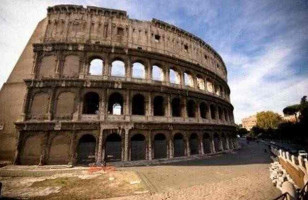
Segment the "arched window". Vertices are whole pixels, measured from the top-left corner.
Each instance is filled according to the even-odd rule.
[[[103,64],[104,66],[103,60],[99,59],[93,59],[90,63],[89,70],[89,74],[92,75],[102,75],[103,73]]]
[[[176,133],[173,138],[174,150],[174,157],[178,157],[186,155],[185,154],[185,143],[183,135],[180,133]]]
[[[165,135],[163,134],[156,134],[154,138],[154,159],[161,158],[166,158],[167,156],[167,140]]]
[[[227,109],[224,109],[225,119],[227,121],[229,121]]]
[[[144,79],[145,77],[145,69],[144,65],[138,62],[136,62],[133,64],[132,71],[132,77],[135,78],[140,78]]]
[[[145,136],[141,134],[137,134],[132,137],[131,138],[131,160],[145,160],[146,156],[146,143]]]
[[[207,90],[211,93],[215,92],[214,91],[213,87],[213,83],[212,82],[208,80],[207,83]]]
[[[193,76],[192,75],[188,73],[184,73],[184,78],[185,86],[192,87],[194,87],[194,83]]]
[[[156,96],[154,99],[154,116],[164,116],[165,114],[164,99],[162,96]]]
[[[203,136],[203,145],[204,153],[211,153],[212,150],[211,149],[212,144],[211,143],[210,137],[208,133],[204,133]]]
[[[97,114],[99,110],[99,95],[97,93],[93,92],[89,92],[85,94],[83,102],[83,114]]]
[[[220,90],[219,86],[216,85],[214,86],[215,90],[215,94],[219,96],[220,96]]]
[[[156,81],[164,81],[164,73],[162,69],[163,68],[161,68],[158,66],[154,65],[152,68],[152,79]]]
[[[79,140],[79,142],[77,148],[77,163],[82,164],[86,164],[93,163],[95,160],[95,156],[96,140],[94,136],[87,134],[85,135],[83,135]]]
[[[220,94],[223,98],[224,96],[224,91],[222,86],[220,86]]]
[[[206,119],[207,117],[208,108],[206,104],[204,102],[200,103],[200,107],[199,105],[200,110],[200,114],[201,118]]]
[[[144,96],[140,94],[136,94],[136,96],[135,94],[132,100],[132,114],[135,115],[145,115],[145,103]]]
[[[199,152],[198,137],[199,136],[195,133],[191,134],[189,139],[190,153],[191,155],[198,154]]]
[[[123,113],[123,99],[122,95],[116,92],[117,93],[114,93],[109,96],[108,107],[108,113],[114,115],[122,115]]]
[[[221,151],[221,149],[220,142],[221,142],[220,138],[216,132],[214,135],[214,139],[213,137],[214,141],[214,145],[215,149],[216,152]]]
[[[123,62],[119,60],[116,60],[112,62],[111,75],[111,76],[124,77],[125,77],[125,66],[124,62]]]
[[[120,161],[121,159],[121,154],[122,150],[121,141],[122,140],[120,135],[116,133],[113,133],[107,136],[105,144],[105,149],[106,157],[107,161]]]
[[[170,75],[170,83],[176,84],[180,84],[180,73],[175,70],[171,68],[170,69],[169,75],[170,73],[169,77]]]
[[[211,119],[216,119],[216,107],[213,105],[210,106],[211,115]]]
[[[205,90],[205,83],[203,78],[199,76],[197,76],[197,85],[198,89],[203,90]]]
[[[221,107],[218,108],[219,115],[219,119],[222,120],[223,118],[223,111]]]
[[[195,117],[195,102],[193,100],[189,100],[187,103],[187,113],[188,117],[193,118]]]
[[[181,117],[181,103],[179,98],[174,98],[172,101],[172,116],[177,117]]]

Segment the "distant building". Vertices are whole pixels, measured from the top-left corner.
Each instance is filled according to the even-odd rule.
[[[257,124],[257,119],[256,115],[253,115],[246,118],[243,118],[242,121],[242,127],[247,129],[248,131],[252,130],[250,129]]]

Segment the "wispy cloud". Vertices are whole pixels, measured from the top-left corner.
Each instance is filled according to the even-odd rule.
[[[308,1],[274,0],[270,1],[266,0],[254,1],[234,0],[226,1],[220,0],[214,1],[194,0],[189,2],[181,0],[171,0],[167,2],[163,0],[151,1],[129,0],[119,0],[115,1],[107,0],[89,0],[83,1],[71,0],[63,2],[58,0],[46,1],[35,0],[29,1],[16,1],[6,0],[0,4],[0,51],[1,55],[0,70],[0,86],[5,82],[36,25],[46,14],[46,8],[55,4],[73,4],[98,6],[126,10],[131,18],[146,20],[157,18],[169,22],[197,35],[215,48],[222,56],[228,68],[228,77],[231,90],[231,101],[235,108],[235,120],[239,123],[242,118],[262,110],[273,110],[279,112],[287,105],[297,103],[303,95],[308,95],[308,10]]]

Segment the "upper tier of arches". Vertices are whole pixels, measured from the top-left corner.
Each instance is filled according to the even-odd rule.
[[[196,64],[213,72],[225,80],[227,79],[227,71],[224,63],[221,57],[213,48],[198,37],[186,31],[168,23],[155,19],[151,21],[142,21],[133,19],[129,19],[125,11],[102,8],[98,8],[69,5],[57,6],[48,8],[47,25],[43,42],[46,43],[57,43],[61,42],[68,43],[78,43],[83,44],[87,43],[94,44],[100,44],[115,47],[120,47],[136,49],[140,49],[144,51],[158,53],[187,61]]]

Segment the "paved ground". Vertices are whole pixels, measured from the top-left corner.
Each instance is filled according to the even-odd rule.
[[[124,170],[132,170],[137,172],[150,188],[152,194],[122,198],[120,199],[210,199],[229,200],[240,199],[259,200],[272,199],[280,195],[280,191],[273,186],[269,177],[269,164],[271,161],[268,153],[264,153],[264,148],[267,148],[262,144],[251,143],[248,145],[242,144],[242,150],[229,154],[225,154],[207,159],[176,163],[162,166],[126,168]]]

